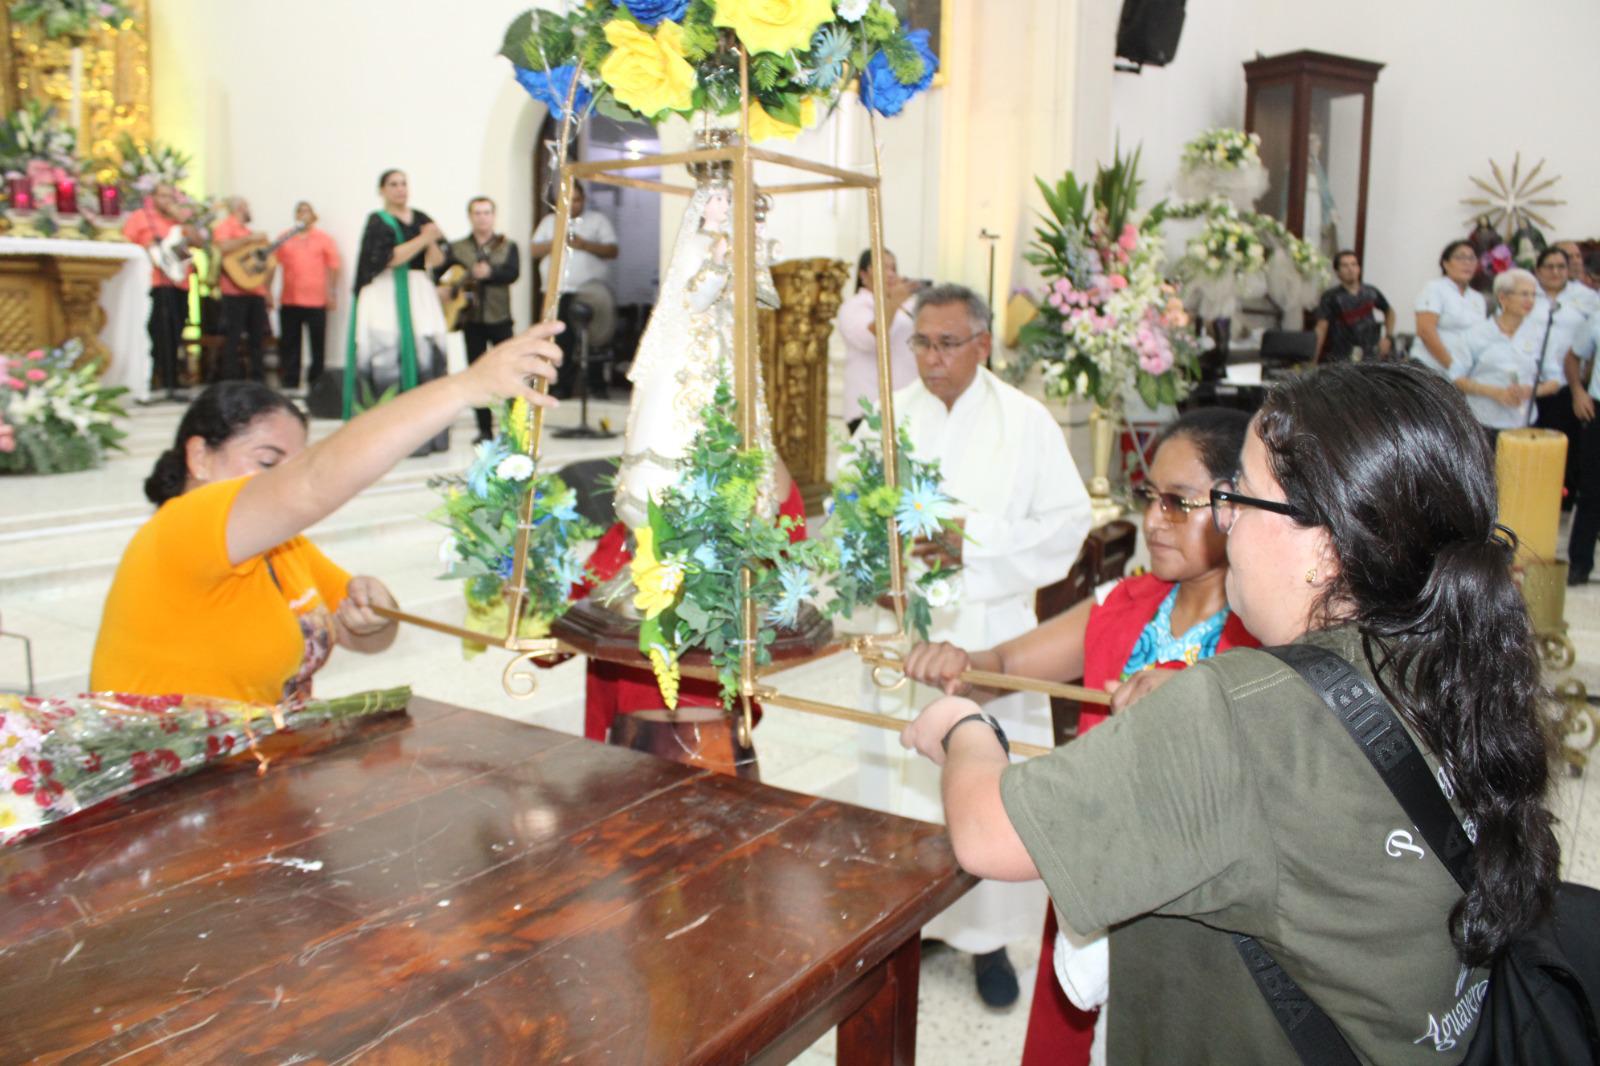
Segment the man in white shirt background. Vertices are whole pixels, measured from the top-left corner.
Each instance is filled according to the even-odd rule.
[[[895,418],[906,428],[916,457],[940,462],[942,489],[957,502],[956,514],[966,538],[948,536],[914,547],[919,558],[939,555],[960,566],[960,596],[952,606],[934,610],[930,637],[966,648],[989,648],[1035,627],[1035,591],[1066,576],[1091,526],[1090,501],[1059,425],[1041,403],[1000,380],[985,368],[992,344],[990,310],[980,296],[959,285],[935,285],[916,293],[910,346],[916,358],[919,379],[894,394]],[[975,976],[983,1001],[998,1008],[1014,1003],[1019,989],[1004,946],[1035,937],[1048,899],[1039,884],[984,881],[926,927],[922,934],[974,955]],[[938,776],[930,763],[902,750],[892,733],[863,728],[863,766],[857,797],[867,806],[929,821],[942,821]],[[1048,699],[1018,692],[986,704],[1012,738],[1044,746],[1053,742]],[[882,711],[908,717],[941,693],[910,683],[893,692],[880,692],[868,682],[869,700]]]
[[[574,183],[567,234],[567,249],[559,289],[558,318],[569,326],[557,339],[565,355],[557,381],[550,391],[559,398],[569,398],[573,393],[580,369],[577,354],[577,333],[568,317],[572,296],[587,284],[597,282],[610,288],[608,261],[618,256],[617,236],[610,220],[599,212],[586,212],[586,191],[582,183]],[[541,288],[548,292],[550,260],[556,215],[552,213],[540,220],[533,235],[529,256],[539,264]],[[597,362],[590,370],[590,394],[603,396],[606,390],[598,375],[600,366]]]

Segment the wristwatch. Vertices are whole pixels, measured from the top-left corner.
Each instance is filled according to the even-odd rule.
[[[968,722],[978,721],[987,725],[992,729],[1004,752],[1009,756],[1010,752],[1010,747],[1008,739],[1001,725],[992,715],[985,713],[972,713],[954,722],[941,740],[941,746],[948,754],[950,739],[956,730]]]

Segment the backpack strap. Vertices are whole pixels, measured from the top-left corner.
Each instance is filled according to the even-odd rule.
[[[1357,744],[1416,827],[1463,891],[1470,891],[1474,878],[1472,842],[1443,794],[1441,782],[1435,778],[1418,748],[1384,697],[1342,656],[1307,643],[1263,649],[1297,671],[1329,708]]]
[[[1384,697],[1346,660],[1333,652],[1306,643],[1262,649],[1295,670],[1325,703],[1365,755],[1423,837],[1463,890],[1470,890],[1473,876],[1471,843],[1420,752]],[[1255,938],[1234,934],[1234,945],[1304,1066],[1347,1066],[1359,1062],[1331,1020]]]

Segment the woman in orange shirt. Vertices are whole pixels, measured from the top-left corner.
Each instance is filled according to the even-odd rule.
[[[235,381],[208,388],[185,413],[173,447],[161,456],[144,488],[158,512],[132,537],[107,597],[90,673],[91,689],[145,694],[190,693],[269,703],[306,698],[312,676],[336,643],[361,651],[379,651],[393,642],[395,625],[371,610],[395,602],[376,578],[348,576],[302,535],[451,423],[464,410],[518,397],[547,408],[556,402],[530,385],[533,376],[553,381],[561,350],[549,339],[563,327],[550,322],[499,344],[464,372],[426,383],[360,415],[323,440],[308,446],[304,414],[266,387]]]

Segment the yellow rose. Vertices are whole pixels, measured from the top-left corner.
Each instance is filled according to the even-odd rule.
[[[682,587],[685,569],[681,563],[660,560],[656,557],[652,530],[648,525],[635,530],[636,547],[630,567],[637,591],[634,600],[635,607],[641,611],[647,619],[656,617],[673,606]]]
[[[692,104],[692,94],[697,82],[695,71],[684,57],[681,26],[669,21],[661,22],[653,35],[629,20],[618,19],[606,24],[604,33],[613,50],[601,64],[600,74],[619,102],[650,117],[664,110],[688,110]]]
[[[757,100],[752,99],[750,103],[750,133],[752,144],[776,137],[789,140],[795,139],[802,130],[809,128],[816,122],[816,106],[814,98],[808,96],[803,99],[800,105],[801,124],[796,127],[773,117],[767,113]]]
[[[739,39],[751,53],[768,52],[807,51],[817,28],[834,19],[833,0],[716,0],[713,22],[718,26],[733,28]]]

